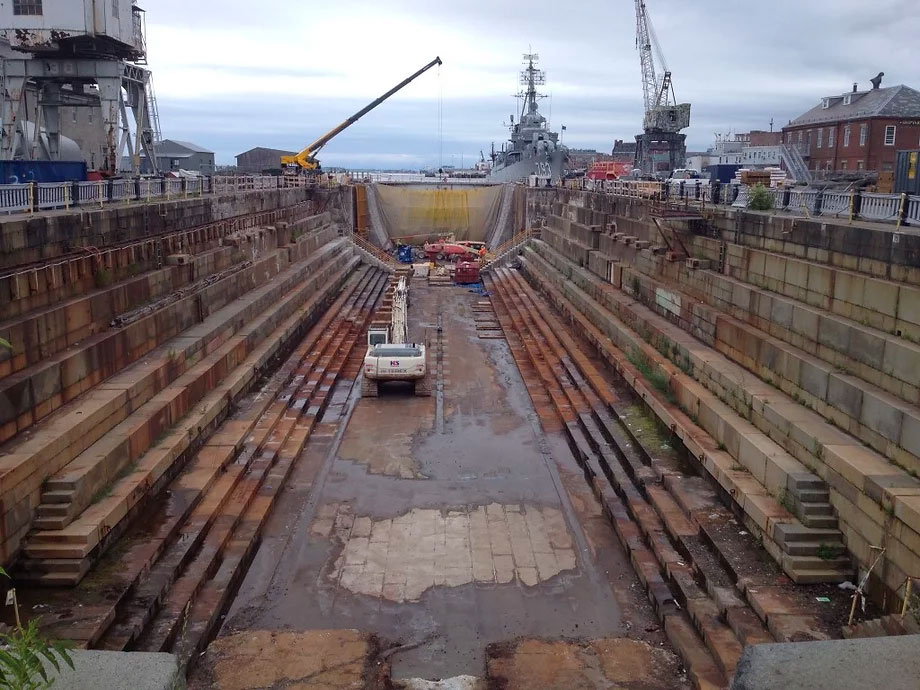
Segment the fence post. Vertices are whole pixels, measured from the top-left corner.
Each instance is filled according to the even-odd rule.
[[[862,189],[856,189],[853,195],[851,214],[850,223],[852,223],[854,219],[859,218],[861,212],[862,196]]]
[[[815,200],[814,215],[816,216],[821,215],[823,206],[823,202],[824,190],[820,190],[817,195]]]
[[[901,200],[896,227],[899,229],[902,223],[906,223],[908,207],[908,194],[905,192],[901,192]]]
[[[81,201],[79,193],[79,181],[72,181],[71,185],[72,193],[72,199],[75,206],[79,206]]]
[[[29,183],[29,212],[34,213],[37,209],[37,187],[35,181]]]

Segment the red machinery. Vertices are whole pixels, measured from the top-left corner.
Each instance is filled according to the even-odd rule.
[[[478,257],[475,249],[469,246],[455,242],[442,240],[434,243],[426,243],[423,250],[430,261],[436,260],[445,261],[472,260]]]
[[[465,284],[478,283],[480,280],[480,266],[478,261],[461,261],[456,265],[455,276],[455,283],[460,284]]]

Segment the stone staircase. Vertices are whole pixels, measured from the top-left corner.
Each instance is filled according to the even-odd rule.
[[[901,635],[920,635],[920,621],[913,613],[909,612],[904,615],[898,614],[891,614],[875,619],[860,622],[843,628],[843,636],[848,639],[858,638],[883,637]]]

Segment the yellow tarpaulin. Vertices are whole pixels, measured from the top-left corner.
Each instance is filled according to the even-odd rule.
[[[375,184],[381,219],[390,239],[405,239],[408,243],[419,244],[428,239],[452,233],[459,240],[469,240],[484,241],[488,232],[497,221],[500,211],[503,185],[456,187]]]

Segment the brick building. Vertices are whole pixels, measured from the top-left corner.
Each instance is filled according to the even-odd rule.
[[[783,143],[797,147],[811,170],[857,170],[892,171],[894,167],[897,150],[916,149],[920,144],[920,92],[903,85],[859,91],[855,83],[852,92],[823,98],[818,105],[789,123],[783,130]]]

